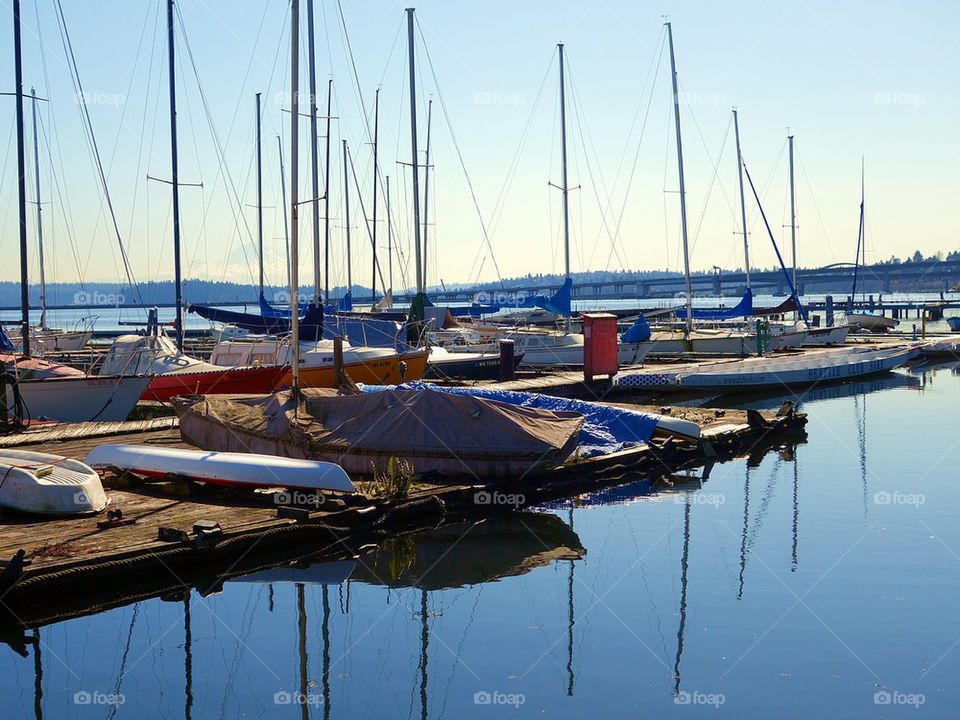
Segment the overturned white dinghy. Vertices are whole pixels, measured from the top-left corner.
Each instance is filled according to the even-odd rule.
[[[66,457],[44,453],[12,450],[1,450],[0,455],[0,507],[25,513],[48,515],[82,515],[98,513],[107,506],[107,498],[97,473],[84,463]]]
[[[114,468],[150,477],[162,477],[173,475],[212,484],[238,488],[278,487],[301,490],[355,492],[355,487],[341,466],[331,462],[249,453],[203,451],[139,445],[103,445],[91,450],[84,462],[97,469]]]
[[[674,382],[682,387],[730,391],[760,388],[809,385],[825,381],[837,381],[848,380],[889,371],[906,363],[918,356],[920,352],[920,346],[897,347],[882,349],[849,348],[808,353],[791,357],[749,359],[740,361],[702,365],[690,370],[678,372]]]

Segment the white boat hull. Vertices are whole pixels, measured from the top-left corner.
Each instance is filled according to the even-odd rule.
[[[84,462],[97,469],[112,467],[148,476],[160,476],[175,475],[213,484],[237,487],[278,487],[302,490],[323,491],[355,492],[355,488],[343,468],[334,463],[250,453],[219,452],[132,445],[102,445],[90,451]]]
[[[566,347],[522,349],[523,355],[521,365],[532,367],[571,366],[579,367],[584,365],[584,345]],[[619,343],[617,350],[619,367],[642,364],[644,359],[654,346],[648,342],[642,343]]]
[[[100,512],[107,506],[107,498],[97,473],[81,462],[60,456],[43,453],[12,450],[0,450],[0,472],[3,476],[3,481],[0,485],[0,507],[26,513],[46,515],[82,515]]]
[[[30,332],[31,353],[41,354],[49,352],[65,352],[82,350],[92,338],[93,329],[72,331],[32,328]],[[10,338],[17,352],[22,352],[22,337],[16,333],[11,333]]]
[[[17,383],[26,413],[33,420],[44,419],[65,422],[78,422],[95,421],[114,422],[126,420],[150,382],[151,377],[116,377],[69,376],[39,380],[25,380]],[[13,388],[7,387],[7,407],[13,407]]]
[[[904,364],[918,355],[920,351],[919,347],[879,350],[851,349],[844,351],[827,351],[789,358],[760,358],[697,368],[695,371],[678,373],[675,381],[679,386],[691,388],[737,390],[804,385],[825,381],[847,380],[872,374],[886,372]]]
[[[694,353],[744,356],[757,354],[757,335],[723,331],[695,330],[686,340],[682,331],[653,331],[650,342],[650,353],[656,355],[678,355],[686,353]]]
[[[839,326],[812,328],[808,330],[808,336],[803,342],[803,346],[837,346],[842,345],[846,342],[850,328],[850,325],[839,325]]]

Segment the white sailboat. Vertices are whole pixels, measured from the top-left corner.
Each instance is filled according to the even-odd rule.
[[[17,382],[6,386],[6,408],[20,407],[21,421],[40,418],[67,422],[96,420],[109,421],[125,420],[133,409],[149,382],[149,378],[96,377],[83,374],[49,378],[26,379],[19,374],[19,360],[15,359],[7,366],[13,368]],[[22,355],[31,358],[31,337],[29,320],[27,236],[24,135],[22,63],[20,16],[20,0],[13,0],[17,147],[21,289],[21,325]]]
[[[64,352],[82,350],[93,336],[92,322],[82,321],[74,330],[55,329],[47,326],[47,312],[43,234],[40,174],[38,141],[37,100],[35,89],[31,88],[34,164],[35,194],[40,292],[40,318],[39,325],[30,328],[30,343],[34,352],[41,355],[52,352]],[[22,330],[12,330],[8,335],[18,353],[23,351]]]
[[[846,319],[849,324],[861,330],[872,332],[885,332],[896,327],[898,322],[894,319],[872,313],[860,312],[853,312],[852,305],[856,298],[857,281],[862,258],[865,265],[865,197],[864,164],[862,159],[861,164],[861,197],[857,247],[854,270],[853,286],[850,298],[851,307],[846,314]]]

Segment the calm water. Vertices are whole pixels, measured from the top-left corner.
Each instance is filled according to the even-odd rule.
[[[461,525],[392,541],[359,560],[270,573],[226,584],[220,593],[174,601],[151,600],[39,629],[39,655],[31,645],[25,659],[4,647],[0,653],[0,717],[252,718],[737,717],[956,717],[960,696],[956,675],[960,659],[960,524],[957,519],[957,409],[960,404],[960,378],[950,365],[858,384],[815,390],[801,402],[809,415],[808,443],[713,467],[707,480],[678,478],[671,491],[656,493],[643,481],[569,505],[475,525]],[[782,397],[752,402],[753,407],[777,407]]]

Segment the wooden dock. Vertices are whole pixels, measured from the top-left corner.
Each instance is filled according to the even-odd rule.
[[[657,478],[681,470],[804,441],[805,416],[790,411],[778,415],[684,407],[666,409],[670,414],[702,424],[704,437],[700,443],[655,438],[647,444],[613,454],[571,462],[552,471],[513,482],[440,485],[418,484],[406,498],[391,500],[363,495],[328,495],[320,505],[280,506],[277,492],[238,492],[175,479],[148,482],[121,478],[114,484],[107,480],[110,509],[122,511],[121,523],[103,526],[106,514],[84,518],[40,520],[8,514],[0,525],[0,611],[0,638],[14,644],[22,639],[22,630],[150,597],[178,595],[192,586],[211,593],[227,578],[303,558],[332,559],[356,556],[365,546],[389,536],[513,509],[476,503],[475,493],[495,490],[523,495],[522,508],[644,478]],[[144,443],[186,447],[169,418],[115,427],[112,435],[85,434],[66,428],[28,430],[30,443],[42,437],[42,451],[82,458],[92,448],[103,443]],[[205,522],[218,528],[210,535],[201,529]]]

